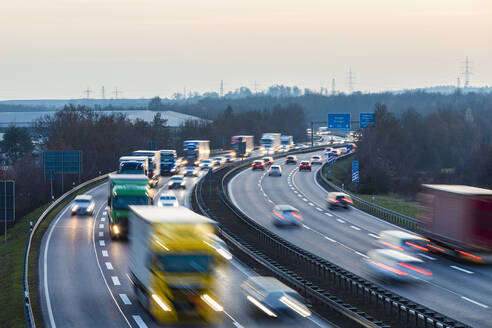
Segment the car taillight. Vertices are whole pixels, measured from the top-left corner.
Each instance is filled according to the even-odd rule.
[[[290,214],[295,217],[301,220],[303,220],[302,216],[295,212],[291,212]]]
[[[281,219],[285,219],[285,217],[279,213],[275,211],[274,210],[273,214]]]
[[[413,266],[407,263],[401,262],[398,264],[400,265],[407,268],[415,271],[425,275],[432,275],[432,273],[423,269]]]
[[[429,250],[429,249],[413,243],[406,241],[408,242],[405,242],[406,245],[416,248],[423,251],[428,252]]]
[[[380,262],[376,262],[372,261],[372,263],[378,266],[391,272],[395,273],[399,275],[405,276],[408,275],[406,272],[399,270],[388,265],[384,264]]]

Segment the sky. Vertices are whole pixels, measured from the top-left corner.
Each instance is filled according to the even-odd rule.
[[[87,87],[93,91],[90,97],[101,98],[103,85],[108,99],[117,87],[122,98],[134,98],[159,96],[166,97],[183,90],[201,92],[218,91],[222,79],[225,91],[244,86],[260,90],[274,84],[294,85],[317,90],[321,87],[330,88],[334,77],[338,91],[348,91],[348,69],[354,72],[354,89],[367,92],[456,84],[457,78],[463,70],[465,57],[470,57],[472,71],[471,86],[492,85],[492,0],[307,0],[301,1],[279,0],[50,0],[0,0],[0,100],[21,99],[82,98]]]

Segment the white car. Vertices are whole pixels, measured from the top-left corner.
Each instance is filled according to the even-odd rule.
[[[80,195],[76,196],[73,203],[74,203],[71,209],[71,214],[74,215],[93,215],[94,211],[95,203],[92,196],[90,195]]]
[[[194,177],[198,176],[199,170],[197,167],[186,167],[184,171],[184,176],[193,177]]]
[[[213,164],[211,160],[209,159],[203,159],[199,165],[199,168],[202,170],[208,170],[213,168]]]
[[[169,181],[168,186],[169,189],[176,189],[176,188],[180,189],[184,189],[186,188],[183,175],[174,175],[176,176],[172,176]]]
[[[215,157],[213,160],[213,165],[218,166],[219,166],[225,163],[226,161],[224,157]]]
[[[173,194],[164,194],[160,196],[158,201],[157,204],[158,207],[179,207],[179,203],[177,197]]]
[[[317,155],[315,155],[311,157],[310,161],[312,165],[320,165],[322,164],[322,160],[321,156]]]

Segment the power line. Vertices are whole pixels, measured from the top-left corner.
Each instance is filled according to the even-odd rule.
[[[118,90],[117,86],[113,92],[114,99],[118,99],[118,97],[121,92],[122,91]]]
[[[463,74],[465,79],[464,84],[464,88],[468,88],[470,85],[470,75],[472,75],[471,68],[471,63],[469,60],[468,56],[467,55],[464,64],[465,65]]]
[[[353,73],[351,68],[349,68],[348,79],[348,88],[349,94],[353,93],[354,89],[355,79],[355,75]]]
[[[90,97],[90,93],[91,95],[92,91],[88,86],[86,90],[84,90],[85,96],[86,94],[86,99],[89,99]]]
[[[221,80],[220,85],[220,97],[223,97],[224,93],[224,87],[223,80]]]

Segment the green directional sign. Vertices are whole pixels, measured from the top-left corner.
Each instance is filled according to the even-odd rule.
[[[0,222],[15,222],[15,181],[0,181]]]

